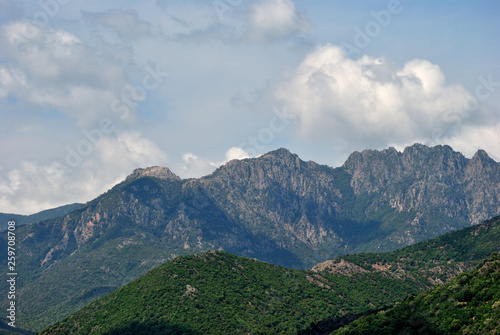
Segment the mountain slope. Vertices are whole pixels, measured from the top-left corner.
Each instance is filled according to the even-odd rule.
[[[386,300],[396,300],[404,295],[404,291],[386,289],[395,280],[374,276],[355,276],[348,279],[342,276],[320,276],[309,271],[292,270],[249,259],[215,251],[199,255],[179,257],[157,268],[122,288],[98,300],[40,334],[147,334],[164,334],[175,329],[175,333],[198,334],[258,334],[295,333],[313,322],[333,313],[339,316],[366,311]],[[355,295],[352,291],[353,286],[358,289]],[[366,300],[370,294],[371,301]]]
[[[429,148],[421,145],[415,145],[398,154],[394,149],[353,153],[344,166],[335,169],[312,162],[305,162],[285,149],[279,149],[257,158],[229,162],[210,175],[199,179],[182,180],[166,168],[158,167],[136,170],[127,179],[104,194],[65,216],[20,227],[16,230],[18,245],[18,271],[24,275],[17,288],[23,307],[21,318],[29,329],[35,330],[54,322],[103,295],[144,274],[151,269],[177,256],[220,250],[292,268],[309,268],[319,262],[349,253],[364,251],[388,251],[469,225],[477,218],[500,214],[498,203],[499,165],[480,152],[470,160],[446,147]],[[0,248],[6,248],[6,236],[1,235]],[[0,282],[0,290],[7,284]]]
[[[400,303],[391,308],[369,316],[362,317],[345,327],[333,332],[333,334],[418,334],[422,333],[429,334],[496,334],[500,326],[500,256],[495,253],[472,271],[462,274],[444,285],[438,286],[429,291],[422,293],[415,297],[411,296]]]
[[[464,272],[473,270],[480,262],[495,252],[500,251],[500,217],[496,217],[481,224],[455,231],[442,236],[388,253],[372,254],[362,254],[348,255],[316,265],[312,270],[322,275],[330,274],[346,274],[358,272],[367,273],[375,273],[397,279],[408,284],[412,283],[422,291],[447,282]],[[339,319],[333,315],[312,325],[300,334],[328,334],[339,327]]]
[[[500,214],[500,164],[490,159],[484,151],[479,151],[471,160],[447,146],[428,147],[417,144],[407,148],[401,153],[392,148],[381,151],[368,150],[353,153],[342,167],[334,169],[311,162],[305,162],[283,148],[256,159],[229,162],[211,175],[192,182],[201,185],[201,198],[214,201],[233,220],[239,222],[252,231],[270,236],[281,245],[300,257],[306,266],[312,266],[321,256],[329,258],[339,254],[366,251],[389,251],[477,223]]]
[[[419,283],[425,288],[429,288],[438,284],[442,284],[462,272],[471,270],[482,260],[488,257],[492,253],[500,250],[500,216],[477,225],[448,233],[439,237],[415,244],[392,252],[382,253],[367,253],[342,256],[316,265],[312,270],[321,273],[343,273],[347,263],[366,272],[383,273],[388,276],[405,280],[414,280]]]

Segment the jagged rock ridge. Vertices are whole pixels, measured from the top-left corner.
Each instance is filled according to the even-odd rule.
[[[154,166],[147,168],[139,168],[133,171],[126,179],[126,181],[130,181],[136,179],[144,177],[152,177],[167,180],[181,180],[181,178],[176,175],[167,168],[158,166]]]

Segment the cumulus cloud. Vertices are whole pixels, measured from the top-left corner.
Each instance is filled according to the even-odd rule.
[[[39,210],[50,208],[54,203],[67,204],[62,192],[64,189],[62,164],[55,163],[41,166],[35,162],[28,161],[21,161],[18,168],[7,171],[0,169],[0,206],[2,208],[9,208],[9,211],[21,214],[31,214]],[[70,183],[67,179],[68,185],[75,185]]]
[[[165,165],[167,158],[154,142],[145,138],[137,131],[126,131],[133,123],[139,103],[145,99],[145,90],[137,91],[128,78],[135,75],[141,84],[145,82],[140,75],[147,72],[149,76],[146,84],[154,88],[153,79],[165,75],[158,67],[151,66],[138,73],[131,60],[122,57],[127,51],[102,48],[97,52],[83,38],[67,31],[46,26],[33,26],[27,21],[12,21],[0,27],[0,102],[5,108],[2,112],[11,123],[10,128],[15,129],[8,140],[25,152],[15,152],[15,158],[3,162],[6,166],[0,172],[0,207],[11,212],[29,213],[67,203],[88,201],[108,189],[138,166]],[[120,36],[131,33],[124,28],[133,19],[138,19],[134,15],[125,13],[121,22],[119,13],[111,12],[96,18],[120,31]],[[111,125],[112,131],[101,133],[89,142],[86,134],[98,131],[104,119]],[[39,130],[33,134],[33,124],[23,119],[25,115],[31,116]],[[51,144],[41,149],[31,144],[35,141],[36,145]],[[147,28],[139,22],[143,34]],[[37,142],[35,136],[45,136]]]
[[[217,163],[207,159],[199,157],[192,152],[188,152],[184,154],[183,153],[182,158],[184,164],[181,168],[176,171],[180,177],[184,178],[193,177],[200,177],[211,173],[214,169],[218,167]]]
[[[0,103],[5,107],[1,112],[10,124],[10,142],[15,149],[6,151],[14,153],[12,159],[2,161],[5,165],[0,171],[0,208],[6,212],[29,213],[67,203],[88,201],[113,186],[134,169],[141,166],[164,165],[168,157],[150,140],[145,138],[140,132],[128,130],[135,120],[136,110],[145,97],[144,91],[136,90],[128,78],[138,73],[131,60],[123,57],[128,51],[100,48],[98,53],[81,37],[67,31],[46,26],[33,26],[27,21],[12,21],[0,27]],[[120,37],[130,33],[125,28],[135,16],[125,13],[122,22],[118,14],[111,11],[108,16],[99,16],[98,19],[120,31]],[[148,81],[139,81],[154,88],[153,76],[165,76],[158,67],[152,66],[137,74],[148,72]],[[103,120],[113,129],[104,133],[101,128]],[[96,138],[88,141],[89,132]],[[144,33],[146,28],[143,24],[139,33]],[[39,141],[36,136],[43,136]]]
[[[287,80],[273,87],[272,94],[288,113],[297,117],[300,133],[306,138],[327,139],[337,141],[350,148],[383,147],[390,145],[407,144],[417,141],[427,141],[435,137],[435,130],[449,128],[450,114],[467,115],[470,103],[475,98],[460,85],[450,85],[446,83],[445,77],[440,67],[425,60],[417,59],[408,62],[401,67],[387,59],[364,56],[356,60],[347,58],[341,48],[333,45],[326,45],[318,48],[307,56],[303,62],[296,68]]]
[[[267,42],[286,38],[306,30],[312,25],[305,15],[297,12],[295,5],[292,0],[262,0],[249,5],[249,27],[248,36],[251,41],[258,42]]]
[[[52,207],[77,202],[86,202],[103,193],[122,180],[137,167],[146,167],[156,165],[165,165],[168,157],[154,143],[137,132],[123,132],[114,137],[104,137],[91,146],[88,153],[79,156],[78,164],[69,166],[65,160],[57,161],[45,164],[34,161],[23,161],[15,168],[7,171],[0,169],[0,208],[7,208],[12,212],[20,214],[31,214]]]

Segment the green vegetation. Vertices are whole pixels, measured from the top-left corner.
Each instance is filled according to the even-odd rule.
[[[412,245],[392,252],[382,253],[367,253],[342,256],[333,261],[334,264],[344,260],[359,266],[367,271],[374,272],[383,271],[389,275],[422,283],[422,287],[429,288],[438,283],[444,283],[458,274],[471,269],[494,252],[500,250],[500,217],[496,217],[483,223],[446,234],[442,236]]]
[[[500,216],[482,224],[458,231],[390,253],[349,255],[317,265],[313,271],[293,270],[221,252],[211,252],[199,255],[179,257],[151,271],[146,275],[96,301],[41,334],[125,334],[128,328],[131,334],[139,334],[143,331],[148,334],[179,333],[191,334],[250,333],[254,334],[287,333],[315,334],[320,331],[326,334],[346,324],[364,314],[369,314],[413,296],[440,282],[445,282],[466,270],[471,269],[495,250],[500,250]],[[420,319],[407,319],[417,328],[421,323]]]
[[[349,325],[331,333],[340,335],[377,334],[497,334],[500,327],[500,256],[495,253],[472,271],[460,275],[446,284],[437,286],[431,290],[415,296],[411,296],[389,309],[367,316],[362,317]]]
[[[358,274],[350,277],[339,275],[319,275],[311,271],[292,270],[262,262],[225,253],[214,251],[199,255],[179,257],[151,271],[146,275],[96,301],[39,334],[128,334],[139,334],[143,333],[154,334],[176,333],[195,334],[290,334],[306,329],[312,322],[317,322],[330,316],[345,317],[384,306],[388,301],[399,301],[412,289],[396,283],[395,279],[376,274],[364,275]]]
[[[409,294],[417,294],[439,283],[445,282],[460,273],[471,269],[493,252],[500,249],[500,217],[480,224],[389,253],[349,255],[343,256],[332,262],[337,263],[343,260],[358,266],[366,271],[349,276],[340,274],[332,275],[328,268],[317,273],[327,280],[330,286],[341,294],[346,299],[332,299],[332,312],[322,311],[313,322],[318,322],[330,318],[345,320],[344,316],[361,313],[387,306],[403,299]],[[28,300],[23,300],[23,309],[20,313],[21,326],[30,325],[39,329],[48,325],[81,308],[98,298],[120,287],[145,273],[150,269],[163,263],[172,257],[172,250],[159,248],[160,242],[149,244],[145,241],[155,241],[159,238],[150,233],[140,240],[132,237],[112,239],[106,244],[98,247],[88,245],[66,259],[53,265],[50,272],[58,275],[37,277],[31,285],[25,288],[23,293],[34,297]],[[46,302],[50,299],[61,302],[47,309]],[[95,269],[94,275],[90,276],[80,269]],[[80,254],[85,254],[86,258],[80,258]]]

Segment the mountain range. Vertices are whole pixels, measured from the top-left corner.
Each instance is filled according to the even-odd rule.
[[[152,270],[138,279],[96,301],[39,334],[209,334],[329,334],[337,330],[342,334],[418,334],[422,328],[434,329],[433,334],[449,334],[458,329],[494,330],[499,321],[500,277],[500,259],[494,250],[500,249],[500,217],[493,220],[389,253],[349,255],[319,264],[311,270],[294,270],[218,251],[211,251],[203,254],[179,257]],[[425,288],[435,286],[432,290],[422,293]],[[472,328],[473,314],[478,319]],[[492,258],[481,262],[491,254]],[[475,331],[484,335],[489,332]]]
[[[26,225],[24,224],[31,223],[46,220],[53,218],[59,217],[67,214],[77,209],[83,205],[79,203],[70,204],[58,207],[41,211],[37,213],[29,215],[12,214],[4,213],[0,213],[0,231],[6,230],[8,226],[7,221],[15,221],[17,226]]]
[[[211,250],[219,250],[291,268],[305,269],[342,255],[364,252],[390,251],[458,229],[472,225],[499,214],[500,165],[480,150],[470,160],[447,146],[430,147],[416,144],[400,152],[392,148],[380,151],[368,150],[351,154],[342,167],[334,168],[303,160],[283,148],[257,158],[230,161],[206,177],[182,180],[165,167],[137,169],[125,180],[104,194],[63,216],[19,227],[16,232],[18,240],[18,272],[24,275],[18,284],[19,302],[24,307],[19,312],[20,325],[31,330],[38,330],[55,322],[102,296],[143,275],[150,270],[180,255],[198,254]],[[2,236],[0,247],[6,249],[6,237]],[[418,289],[429,287],[425,284]]]

